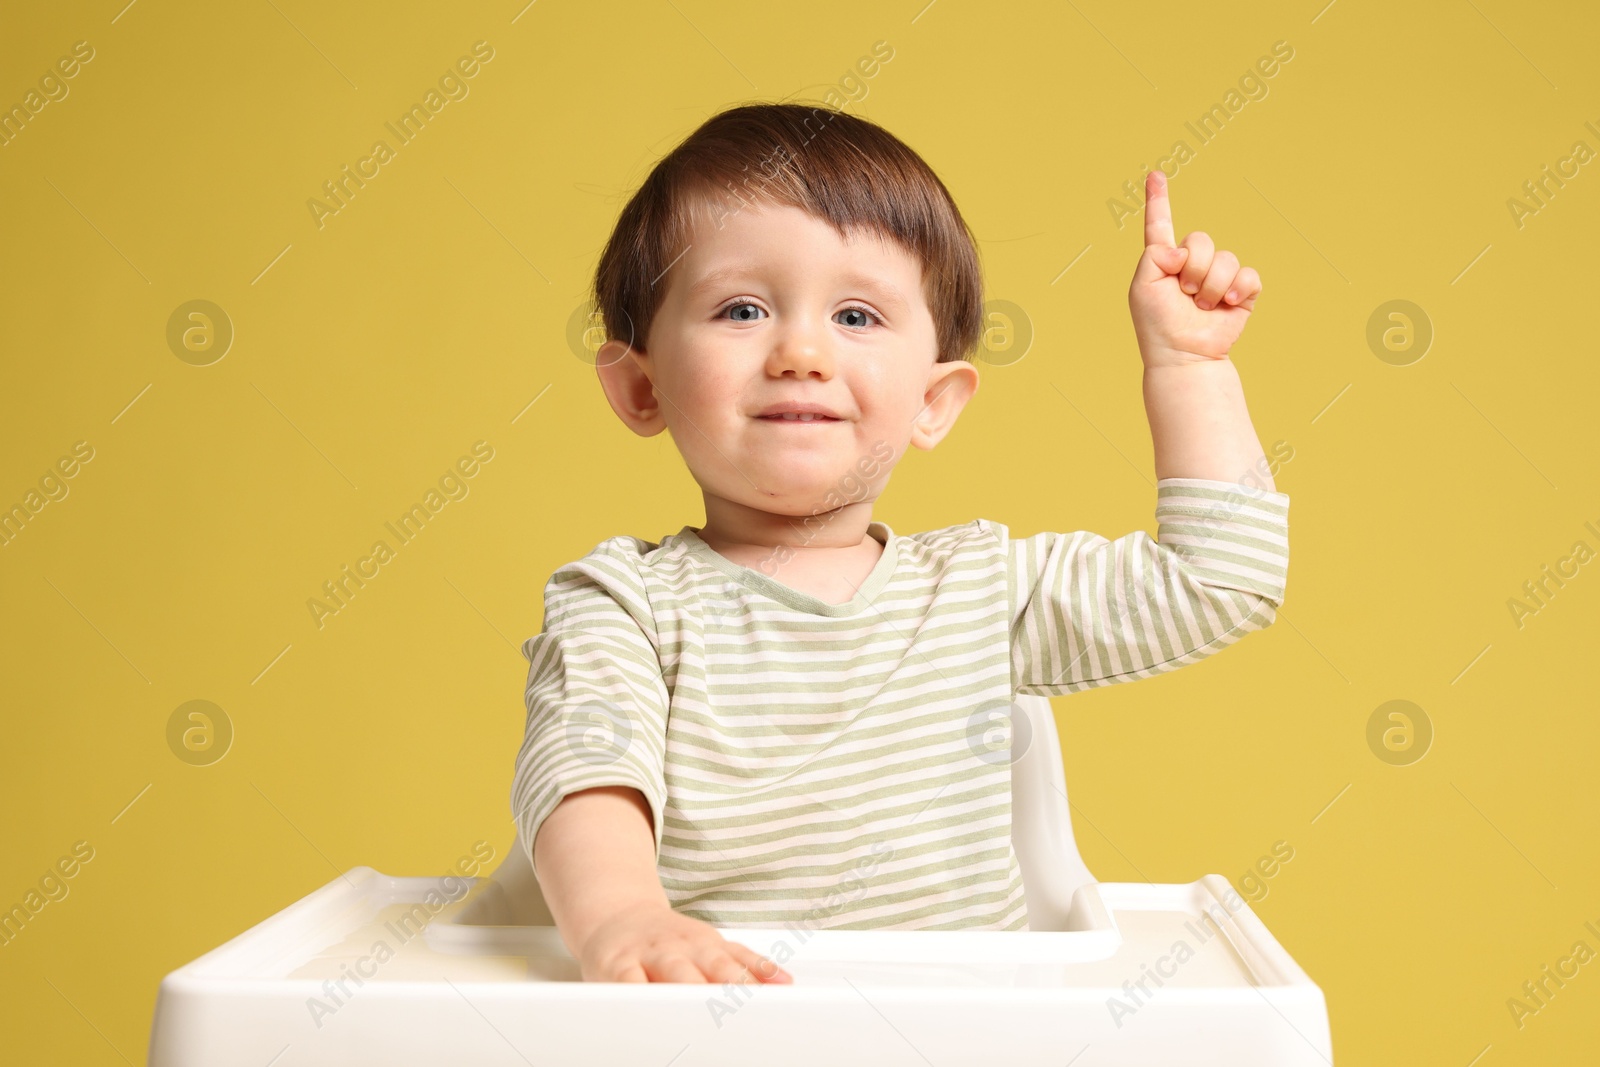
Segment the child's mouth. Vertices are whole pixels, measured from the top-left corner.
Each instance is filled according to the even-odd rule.
[[[759,416],[757,418],[767,421],[802,422],[835,422],[840,420],[828,416],[812,414],[798,414],[791,413],[779,415]]]

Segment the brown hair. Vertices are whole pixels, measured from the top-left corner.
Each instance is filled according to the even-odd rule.
[[[896,241],[923,264],[923,293],[935,323],[939,362],[966,359],[976,349],[982,326],[982,277],[974,240],[945,186],[920,156],[881,126],[827,106],[795,103],[762,103],[733,107],[712,116],[658,163],[622,210],[598,264],[593,285],[593,304],[603,318],[608,339],[629,342],[642,351],[667,285],[656,285],[687,248],[697,204],[717,197],[730,215],[753,198],[795,207],[832,224],[843,238],[856,228]]]

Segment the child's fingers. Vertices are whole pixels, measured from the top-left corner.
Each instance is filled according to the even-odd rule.
[[[780,967],[775,962],[747,947],[736,943],[729,943],[730,951],[762,982],[791,982],[793,977]]]
[[[1185,237],[1183,247],[1188,248],[1188,257],[1178,275],[1180,286],[1184,292],[1192,295],[1198,292],[1210,268],[1214,252],[1214,245],[1210,237],[1202,231],[1195,231]]]
[[[1188,249],[1180,247],[1164,247],[1156,246],[1147,249],[1147,254],[1161,271],[1163,276],[1178,273],[1186,262],[1188,255]]]
[[[1212,262],[1199,291],[1195,296],[1195,304],[1199,309],[1208,310],[1216,306],[1233,283],[1239,270],[1239,262],[1236,255],[1229,251],[1223,250],[1215,253]]]
[[[750,967],[721,946],[716,946],[701,952],[696,958],[697,965],[709,982],[716,984],[727,983],[756,985],[760,981],[753,973]]]
[[[1232,306],[1237,306],[1252,310],[1262,287],[1261,279],[1255,269],[1250,267],[1244,267],[1239,270],[1232,284],[1224,295],[1224,302]]]
[[[1175,242],[1166,176],[1159,168],[1149,172],[1146,177],[1145,246],[1172,247]]]
[[[667,950],[646,958],[643,962],[652,982],[678,982],[690,984],[708,984],[706,978],[699,967],[680,950]]]

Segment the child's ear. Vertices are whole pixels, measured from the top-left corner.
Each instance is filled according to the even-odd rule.
[[[609,339],[596,350],[596,371],[609,404],[618,416],[628,427],[641,436],[655,436],[667,427],[653,388],[647,354],[625,342]]]
[[[932,450],[950,430],[960,413],[975,394],[979,385],[979,376],[975,367],[966,359],[935,363],[930,374],[923,407],[913,423],[909,443],[922,450]]]

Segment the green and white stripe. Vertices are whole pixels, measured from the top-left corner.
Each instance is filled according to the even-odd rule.
[[[1044,533],[1013,541],[1006,526],[983,520],[905,537],[874,521],[868,531],[886,544],[881,559],[849,603],[831,605],[714,553],[688,526],[658,543],[617,536],[556,571],[546,585],[544,631],[526,640],[528,729],[516,763],[511,799],[526,848],[563,795],[597,785],[630,785],[642,791],[652,810],[659,877],[675,909],[721,926],[807,925],[814,928],[1027,929],[1022,882],[1010,841],[1009,704],[1016,691],[1056,694],[1147,676],[1193,662],[1272,622],[1285,588],[1288,496],[1202,479],[1162,479],[1157,486],[1157,541],[1140,530],[1112,541],[1090,533]]]

